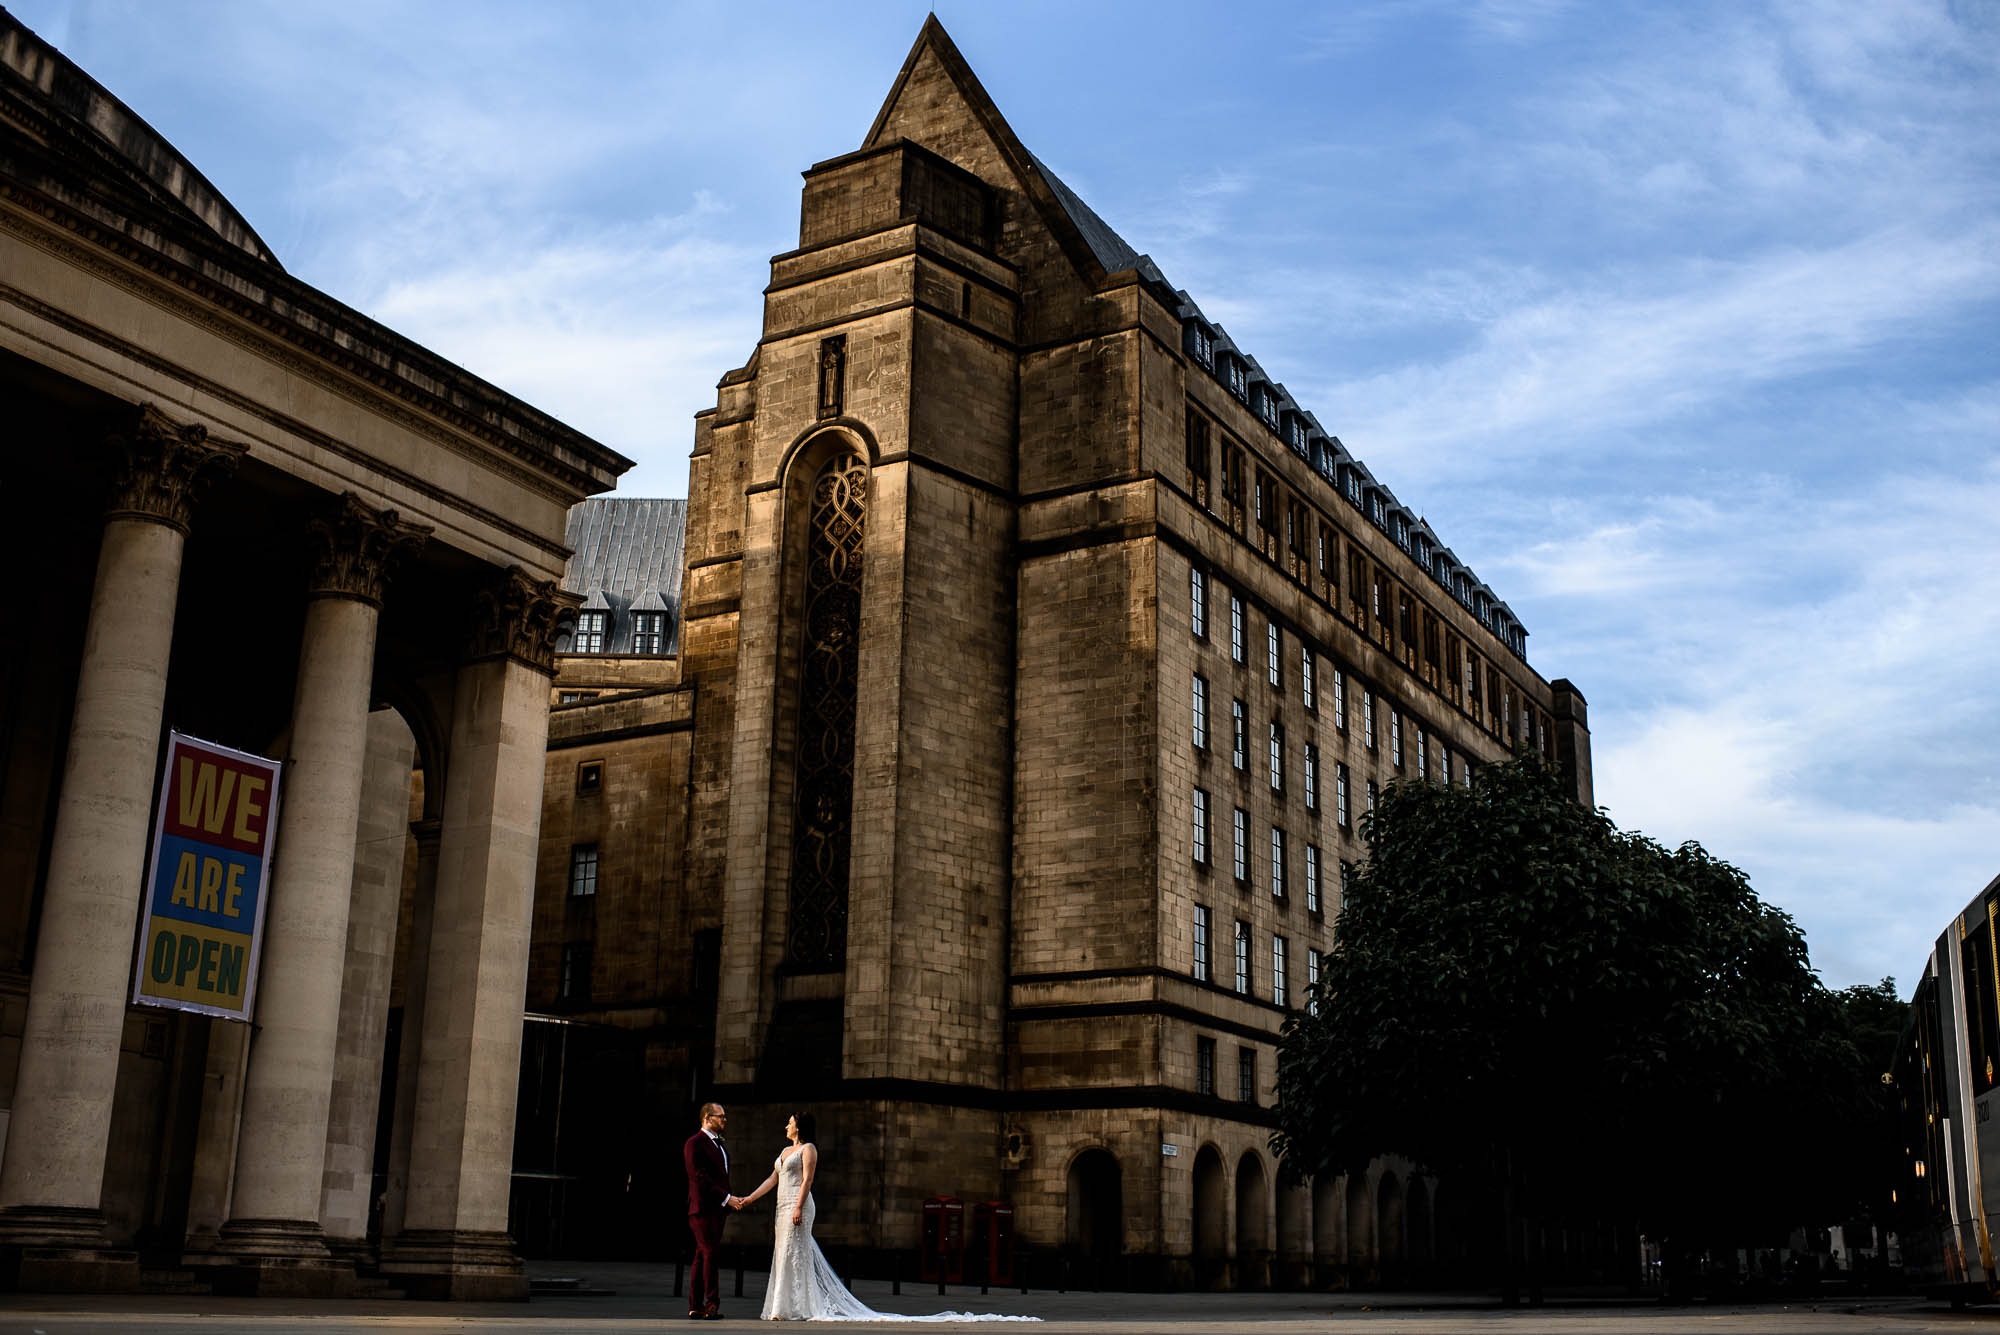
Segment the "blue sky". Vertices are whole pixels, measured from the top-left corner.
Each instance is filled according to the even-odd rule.
[[[1633,5],[1542,0],[1218,6],[1160,3],[939,4],[938,14],[1024,141],[1388,482],[1526,621],[1535,666],[1575,681],[1591,701],[1598,797],[1618,822],[1670,843],[1697,838],[1799,919],[1830,985],[1897,976],[1906,994],[1943,923],[2000,870],[2000,9],[1977,0]],[[858,146],[923,19],[924,4],[181,3],[177,0],[8,0],[10,7],[167,135],[240,208],[292,272],[638,459],[625,492],[684,495],[691,418],[756,341],[769,256],[795,246],[800,170]]]

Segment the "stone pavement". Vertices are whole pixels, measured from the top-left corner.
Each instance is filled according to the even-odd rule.
[[[933,1288],[908,1285],[894,1297],[887,1282],[859,1281],[856,1295],[879,1311],[924,1315],[949,1310],[1034,1315],[1044,1320],[1035,1335],[1137,1335],[1168,1330],[1177,1335],[1294,1335],[1348,1328],[1370,1335],[1456,1335],[1497,1330],[1579,1335],[1924,1335],[1929,1332],[2000,1332],[2000,1311],[1960,1312],[1916,1298],[1829,1301],[1816,1304],[1668,1308],[1603,1300],[1561,1299],[1542,1309],[1505,1310],[1486,1294],[1162,1294],[1001,1292],[982,1298],[975,1289],[956,1288],[941,1300]],[[733,1271],[725,1276],[723,1308],[735,1324],[691,1325],[673,1292],[674,1270],[668,1263],[532,1263],[535,1278],[572,1277],[603,1293],[538,1296],[525,1304],[437,1304],[389,1299],[322,1301],[173,1296],[0,1295],[0,1335],[369,1335],[374,1332],[449,1332],[453,1335],[539,1335],[543,1332],[598,1332],[621,1335],[667,1330],[756,1329],[765,1276],[746,1272],[743,1298],[733,1297]],[[951,1323],[944,1330],[1000,1332],[1024,1327]],[[826,1323],[814,1331],[880,1331],[879,1326]]]

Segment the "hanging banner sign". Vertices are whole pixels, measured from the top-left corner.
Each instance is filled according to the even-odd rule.
[[[276,816],[280,763],[192,738],[171,732],[147,873],[133,1002],[246,1021],[251,1017]]]

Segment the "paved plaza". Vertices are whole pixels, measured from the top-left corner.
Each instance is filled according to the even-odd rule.
[[[887,1282],[860,1281],[854,1291],[878,1310],[924,1316],[949,1309],[1040,1316],[1045,1335],[1235,1332],[1282,1335],[1350,1327],[1374,1335],[1455,1335],[1471,1331],[1553,1332],[1564,1335],[1920,1335],[1924,1332],[2000,1332],[2000,1309],[1955,1312],[1942,1303],[1895,1298],[1676,1308],[1567,1297],[1541,1309],[1506,1310],[1484,1294],[1147,1294],[1008,1292],[981,1297],[975,1289],[953,1289],[946,1297],[908,1284],[898,1297]],[[355,1335],[384,1331],[450,1332],[465,1335],[537,1335],[541,1332],[649,1332],[664,1329],[731,1329],[732,1325],[691,1326],[674,1294],[672,1265],[535,1263],[536,1278],[572,1277],[594,1292],[538,1296],[526,1304],[434,1304],[388,1299],[305,1301],[178,1296],[98,1297],[0,1295],[0,1335],[198,1335]],[[734,1272],[726,1276],[724,1308],[735,1328],[755,1327],[765,1276],[746,1273],[743,1298],[733,1297]],[[877,1330],[875,1326],[816,1322],[816,1331]],[[1020,1326],[952,1324],[943,1330],[1022,1330]]]

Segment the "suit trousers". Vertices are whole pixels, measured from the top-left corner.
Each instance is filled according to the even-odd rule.
[[[719,1306],[720,1288],[719,1247],[725,1219],[723,1215],[689,1214],[689,1225],[694,1237],[695,1246],[694,1257],[689,1276],[687,1291],[690,1310],[698,1311]]]

